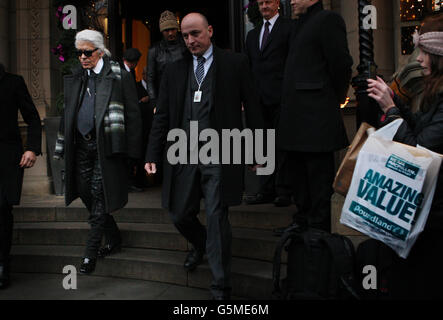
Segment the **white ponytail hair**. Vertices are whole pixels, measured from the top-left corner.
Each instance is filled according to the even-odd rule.
[[[79,42],[89,42],[91,43],[102,52],[104,52],[106,56],[111,57],[111,53],[106,47],[105,48],[103,35],[99,32],[95,30],[86,29],[77,33],[75,39],[75,45],[77,49],[77,47]]]

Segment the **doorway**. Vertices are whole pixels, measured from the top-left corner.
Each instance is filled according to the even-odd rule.
[[[168,10],[176,14],[179,22],[187,14],[191,12],[198,12],[204,14],[214,29],[213,41],[215,45],[223,49],[230,49],[234,51],[241,51],[243,47],[243,27],[242,2],[237,0],[216,1],[202,0],[191,0],[185,1],[181,0],[151,1],[131,1],[109,0],[109,11],[110,24],[115,26],[113,32],[110,30],[111,39],[115,39],[115,43],[110,46],[114,56],[121,57],[125,50],[132,47],[138,48],[142,54],[140,61],[136,69],[137,80],[141,79],[143,69],[146,65],[147,53],[151,45],[161,40],[162,36],[159,30],[159,17],[163,11]],[[117,28],[120,24],[121,28]]]

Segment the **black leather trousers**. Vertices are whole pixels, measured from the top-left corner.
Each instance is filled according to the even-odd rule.
[[[105,237],[105,243],[113,245],[117,244],[121,242],[120,232],[112,216],[105,211],[105,199],[102,178],[102,171],[98,157],[97,146],[96,140],[93,136],[90,140],[86,140],[80,135],[78,135],[76,149],[76,169],[77,187],[80,197],[90,213],[88,221],[91,227],[88,237],[84,257],[95,259],[101,244],[103,236]]]
[[[0,189],[0,265],[7,265],[9,262],[9,257],[11,248],[13,231],[13,223],[12,206],[7,203],[6,197],[2,194]]]

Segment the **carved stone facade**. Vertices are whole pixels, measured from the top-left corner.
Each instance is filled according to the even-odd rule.
[[[8,71],[23,76],[31,96],[36,106],[43,123],[52,105],[55,105],[55,98],[61,87],[58,67],[55,63],[50,51],[52,40],[56,32],[50,28],[54,25],[52,5],[50,0],[21,0],[17,1],[7,0],[0,0],[0,60],[5,66]],[[50,183],[47,175],[45,134],[43,134],[43,142],[42,147],[43,157],[39,157],[34,167],[25,171],[25,182],[23,188],[23,194],[33,194],[50,193]],[[20,120],[24,133],[25,124]]]

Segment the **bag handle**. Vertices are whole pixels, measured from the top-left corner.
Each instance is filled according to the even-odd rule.
[[[301,238],[300,233],[293,231],[289,231],[291,232],[285,232],[280,239],[276,246],[275,253],[274,251],[273,268],[273,276],[274,294],[276,293],[280,293],[281,291],[280,285],[281,261],[281,254],[283,249],[287,242],[293,238],[297,238],[295,237]]]
[[[403,119],[398,119],[396,120],[391,122],[385,126],[379,129],[372,134],[370,135],[372,136],[381,138],[385,140],[392,141],[396,134],[399,128],[403,122]]]

